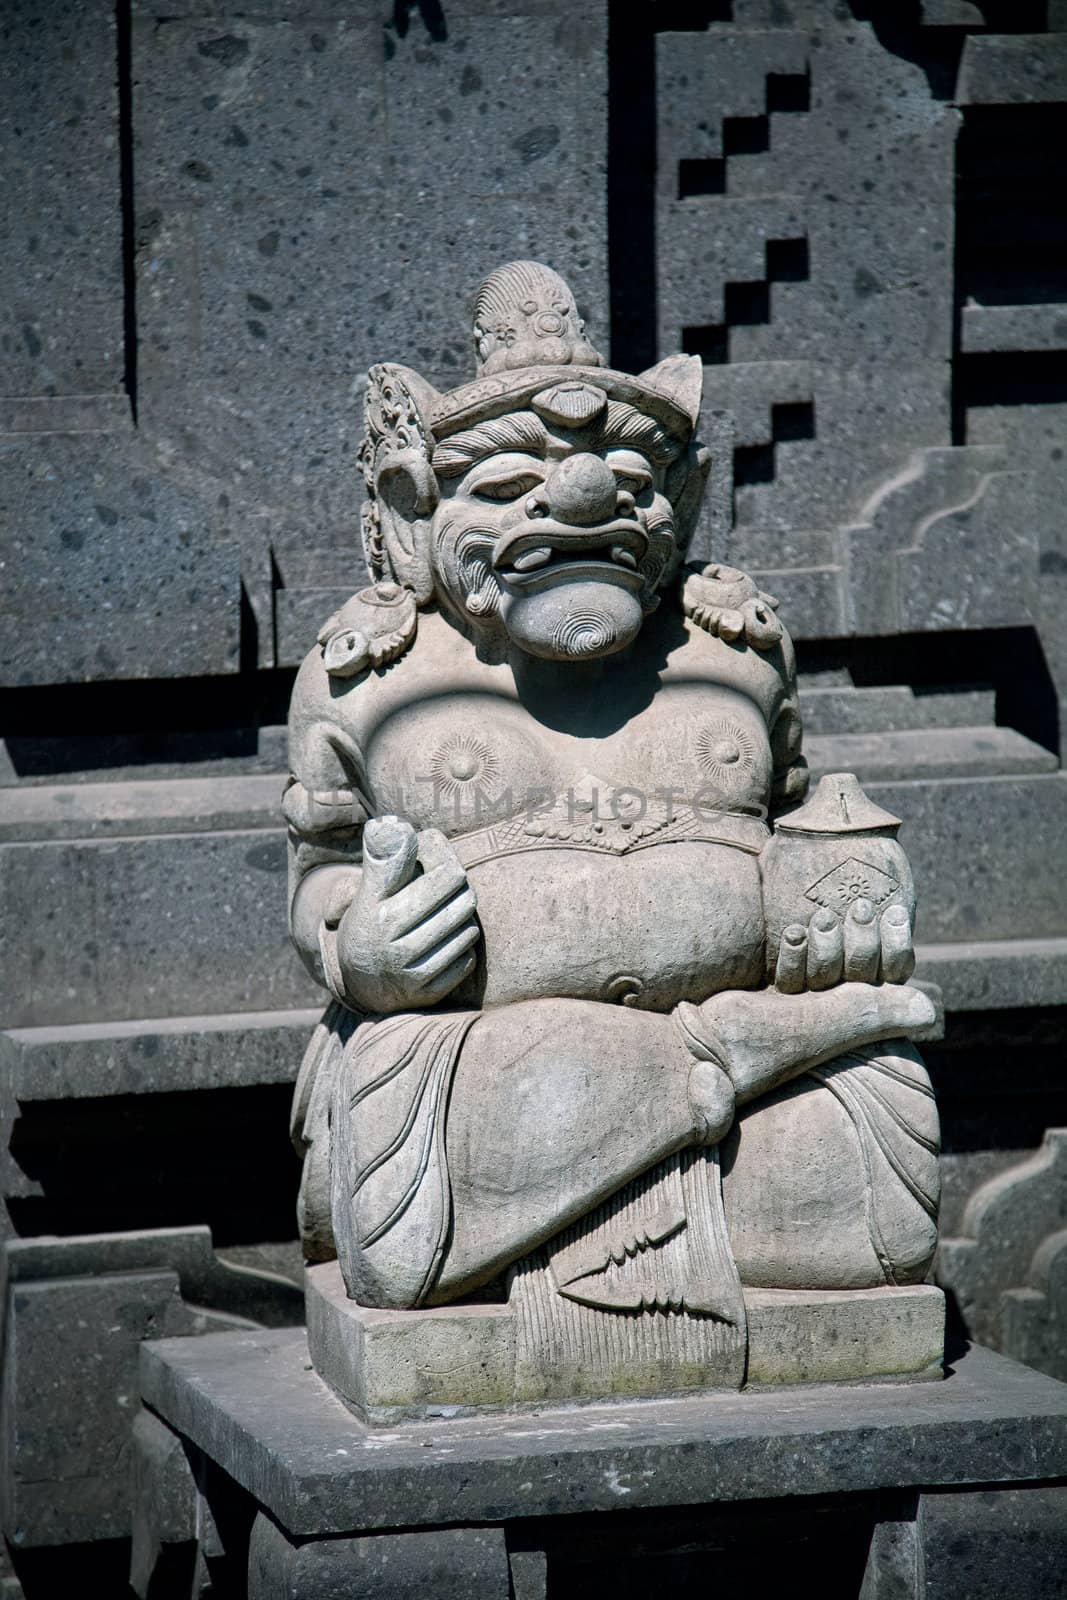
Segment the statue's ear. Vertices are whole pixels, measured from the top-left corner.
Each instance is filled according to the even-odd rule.
[[[702,444],[693,441],[668,470],[664,489],[675,512],[675,538],[680,552],[685,553],[695,528],[711,464],[710,451]]]
[[[692,428],[696,429],[700,414],[703,380],[703,364],[700,357],[678,353],[670,356],[640,375],[640,381],[668,396],[689,419]]]
[[[675,539],[680,552],[685,552],[695,527],[710,466],[710,454],[703,445],[691,441],[668,470],[665,491],[675,512]],[[694,431],[700,419],[703,380],[703,363],[699,357],[675,353],[640,375],[640,381],[667,395],[688,419]]]
[[[412,370],[388,363],[370,368],[365,405],[365,431],[358,458],[368,492],[362,515],[364,549],[372,578],[397,582],[412,590],[418,603],[425,604],[431,598],[433,586],[429,555],[430,520],[438,502],[438,487],[431,463],[433,443],[428,420],[436,394],[432,387]]]

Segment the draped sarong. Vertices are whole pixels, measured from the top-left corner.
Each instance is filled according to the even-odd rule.
[[[940,1130],[933,1092],[923,1061],[914,1046],[900,1038],[851,1051],[810,1071],[810,1076],[828,1090],[851,1119],[865,1173],[866,1221],[870,1243],[888,1285],[914,1280],[909,1253],[898,1238],[900,1212],[913,1214],[917,1241],[927,1235],[921,1218],[936,1226],[940,1194]]]
[[[331,1154],[331,1208],[338,1258],[350,1297],[366,1306],[412,1308],[423,1304],[439,1272],[451,1224],[451,1197],[445,1150],[445,1121],[451,1081],[462,1045],[478,1011],[398,1015],[364,1020],[347,1041],[333,1087],[330,1114]]]

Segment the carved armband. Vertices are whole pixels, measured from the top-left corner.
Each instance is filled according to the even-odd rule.
[[[412,592],[396,583],[381,581],[355,594],[322,625],[318,637],[325,669],[330,677],[344,680],[354,677],[370,668],[382,667],[401,656],[414,641],[417,629],[416,601]]]
[[[355,788],[337,788],[329,790],[310,790],[295,778],[291,778],[282,799],[283,812],[291,828],[300,836],[314,836],[360,832],[370,813],[366,798]]]

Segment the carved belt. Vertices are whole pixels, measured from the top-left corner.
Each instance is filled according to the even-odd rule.
[[[676,815],[647,816],[634,820],[551,814],[513,817],[449,839],[464,869],[499,857],[542,849],[580,849],[618,856],[664,844],[679,842],[701,842],[725,845],[757,856],[770,837],[768,827],[757,817],[733,813],[705,813],[685,805]]]

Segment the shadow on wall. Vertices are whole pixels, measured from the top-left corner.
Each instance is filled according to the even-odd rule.
[[[283,1084],[213,1090],[208,1109],[202,1093],[119,1096],[90,1100],[23,1103],[11,1136],[10,1158],[40,1192],[7,1201],[17,1235],[66,1235],[188,1225],[190,1217],[209,1225],[217,1248],[293,1237],[300,1166],[287,1133],[292,1086]]]
[[[393,11],[393,27],[399,38],[404,38],[409,31],[412,15],[417,12],[430,38],[436,42],[442,42],[448,38],[446,18],[440,0],[395,0]]]
[[[1014,728],[1044,748],[1060,753],[1059,703],[1041,639],[1033,628],[1008,628],[991,631],[929,633],[797,643],[798,668],[803,676],[844,668],[857,689],[906,683],[918,694],[951,687],[989,686],[996,692],[996,725]]]

